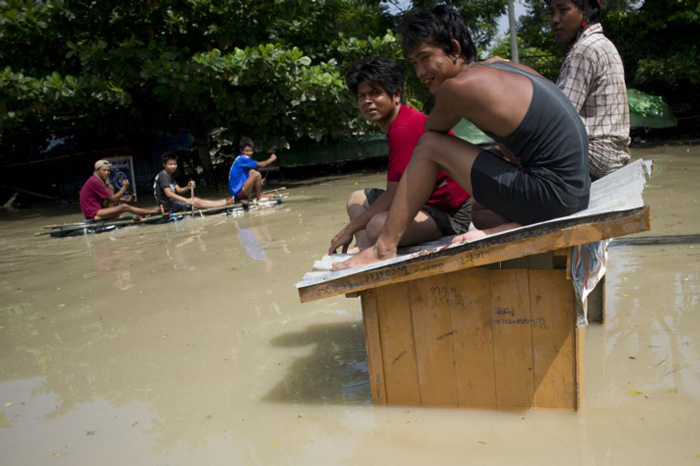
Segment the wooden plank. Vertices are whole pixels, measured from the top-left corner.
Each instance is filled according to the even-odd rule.
[[[490,270],[491,308],[493,323],[494,357],[497,408],[519,408],[532,406],[534,391],[534,363],[531,349],[532,341],[532,331],[528,279],[528,270]]]
[[[421,279],[411,282],[410,290],[415,346],[422,405],[441,406],[458,406],[457,384],[455,366],[454,341],[458,336],[451,319],[451,309],[456,290],[449,287],[444,276]]]
[[[577,396],[575,338],[576,316],[574,302],[574,291],[563,270],[530,270],[530,305],[532,317],[533,352],[535,393],[533,406],[539,407],[575,409]]]
[[[379,323],[382,359],[386,392],[386,399],[388,404],[403,405],[420,405],[421,401],[412,321],[409,284],[400,284],[381,288],[376,290],[377,298],[377,308],[379,312]]]
[[[377,297],[375,292],[371,290],[361,293],[362,310],[365,334],[368,368],[372,398],[374,403],[380,405],[387,404],[386,391],[382,355],[381,340],[379,322],[379,315],[377,305]]]
[[[452,322],[458,337],[454,341],[455,366],[456,370],[459,407],[469,407],[492,408],[497,407],[494,364],[493,329],[491,310],[490,276],[488,270],[480,269],[469,269],[447,275],[447,285],[450,290],[455,289],[450,297],[452,301]]]
[[[579,410],[582,408],[584,396],[584,349],[585,331],[586,327],[576,327],[574,335],[575,339],[575,344],[576,364],[575,368],[576,372],[576,404],[575,409]]]
[[[589,223],[576,224],[566,227],[562,224],[554,224],[523,231],[517,229],[512,235],[506,234],[453,248],[440,248],[405,261],[369,270],[363,270],[356,273],[298,288],[300,300],[306,302],[383,286],[451,272],[582,244],[604,239],[650,230],[650,222],[649,207],[606,215],[596,221],[588,219]]]

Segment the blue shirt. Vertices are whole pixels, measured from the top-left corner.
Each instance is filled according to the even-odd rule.
[[[239,192],[248,178],[250,170],[257,168],[258,162],[251,158],[242,154],[240,154],[235,160],[231,167],[229,174],[228,188],[231,196],[236,196]]]

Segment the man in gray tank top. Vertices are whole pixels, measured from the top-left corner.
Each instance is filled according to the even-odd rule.
[[[334,269],[339,270],[393,257],[407,224],[427,198],[438,169],[444,170],[481,204],[501,218],[503,223],[455,237],[459,242],[574,213],[587,208],[589,198],[588,147],[586,129],[572,104],[556,86],[526,66],[504,63],[476,64],[476,51],[468,30],[458,13],[441,4],[430,11],[419,11],[406,17],[401,26],[404,53],[414,66],[417,75],[435,96],[435,104],[426,122],[426,132],[421,138],[401,179],[385,225],[375,244],[347,261],[335,264]],[[496,140],[508,160],[447,134],[463,118],[469,120]]]

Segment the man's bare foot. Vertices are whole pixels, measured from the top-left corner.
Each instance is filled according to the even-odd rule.
[[[332,267],[333,272],[371,263],[392,258],[396,256],[396,248],[381,248],[375,245],[360,252],[346,261],[334,263]]]
[[[460,243],[464,243],[475,239],[487,236],[483,230],[473,230],[466,233],[457,236],[452,239],[452,244]]]

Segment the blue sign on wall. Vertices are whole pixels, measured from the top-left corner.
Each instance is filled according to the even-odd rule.
[[[109,180],[116,191],[120,190],[125,179],[129,181],[129,187],[125,193],[126,197],[130,193],[136,196],[136,189],[133,158],[132,156],[118,156],[105,159],[112,164]]]

